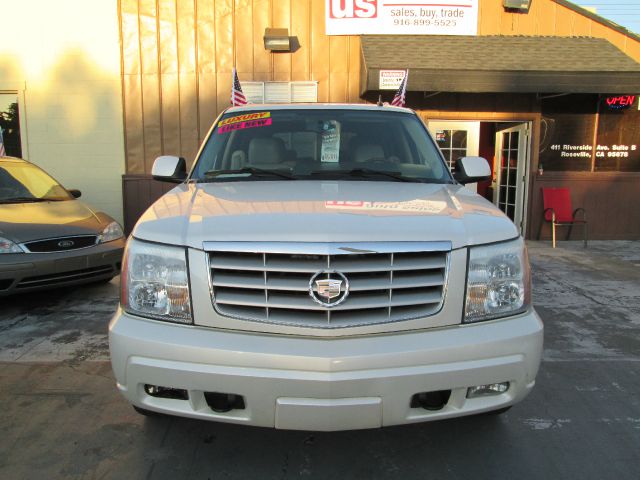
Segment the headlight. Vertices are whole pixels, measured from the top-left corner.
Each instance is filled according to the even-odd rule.
[[[526,248],[522,239],[503,243],[469,248],[469,257],[464,323],[468,323],[491,319],[523,312],[530,305],[530,270]]]
[[[137,315],[162,320],[184,323],[192,323],[190,295],[189,289],[186,258],[186,252],[184,248],[146,243],[131,238],[128,243],[123,261],[121,302],[125,311]]]
[[[3,237],[0,237],[0,254],[7,253],[24,253],[22,249],[18,245],[12,241]]]
[[[104,243],[119,239],[123,237],[124,235],[123,231],[121,227],[118,223],[114,221],[105,228],[101,234],[99,239],[99,243]]]

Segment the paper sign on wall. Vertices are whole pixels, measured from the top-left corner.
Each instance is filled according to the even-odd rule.
[[[401,84],[402,80],[403,80],[407,70],[380,70],[379,75],[379,90],[397,90]]]

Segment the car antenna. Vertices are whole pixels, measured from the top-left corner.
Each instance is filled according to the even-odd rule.
[[[382,95],[380,94],[379,93],[378,103],[377,101],[377,106],[382,107],[383,105],[382,99]]]

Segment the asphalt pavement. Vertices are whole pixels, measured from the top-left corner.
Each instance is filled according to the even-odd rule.
[[[394,479],[640,479],[640,242],[592,242],[586,251],[579,242],[560,243],[555,251],[545,242],[529,242],[534,282],[533,302],[545,323],[545,354],[533,394],[501,416],[480,416],[375,430],[329,433],[282,431],[175,418],[146,418],[136,414],[116,390],[108,358],[107,325],[117,303],[118,278],[107,284],[0,299],[0,479],[44,478],[97,479],[288,479],[297,478]]]

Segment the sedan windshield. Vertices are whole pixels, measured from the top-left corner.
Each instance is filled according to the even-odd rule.
[[[437,149],[420,120],[413,114],[381,110],[317,109],[262,110],[228,113],[222,117],[212,132],[191,175],[191,179],[201,182],[250,180],[298,180],[321,179],[439,183],[452,183],[452,178]]]
[[[69,200],[74,199],[65,189],[52,178],[39,168],[31,164],[21,162],[10,161],[6,162],[0,162],[0,204],[13,203],[22,203]]]

